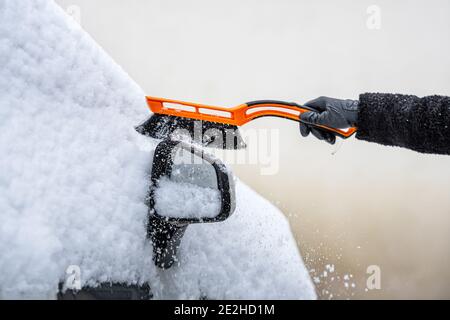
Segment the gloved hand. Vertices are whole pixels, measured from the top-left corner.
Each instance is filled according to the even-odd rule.
[[[315,110],[313,111],[306,112],[300,115],[300,132],[303,137],[308,136],[310,132],[320,140],[324,140],[330,144],[334,144],[336,140],[336,134],[330,131],[316,127],[309,124],[318,124],[338,129],[342,129],[356,126],[358,114],[358,107],[359,101],[355,100],[344,100],[325,97],[320,97],[303,104],[305,106]]]

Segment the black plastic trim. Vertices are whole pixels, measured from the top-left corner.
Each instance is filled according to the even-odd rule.
[[[160,219],[176,224],[181,225],[195,223],[206,223],[223,221],[229,217],[233,212],[235,208],[235,188],[233,179],[227,167],[218,159],[213,157],[202,150],[192,145],[180,141],[164,140],[157,145],[154,156],[151,177],[151,186],[149,192],[149,205],[152,215]],[[218,215],[213,218],[194,219],[186,218],[170,218],[159,215],[155,208],[154,193],[160,178],[164,176],[170,176],[173,164],[172,154],[175,147],[180,147],[200,157],[212,165],[216,173],[217,182],[221,197],[221,209]]]
[[[81,288],[81,290],[68,289],[64,289],[64,283],[60,281],[58,288],[57,299],[60,300],[148,300],[153,298],[149,284],[145,283],[141,285],[134,284],[118,283],[113,282],[111,283],[101,283],[95,287],[86,286]]]
[[[223,221],[229,217],[235,210],[235,187],[232,175],[225,165],[219,160],[203,152],[204,151],[184,142],[169,140],[164,140],[159,143],[155,149],[151,175],[151,180],[147,203],[149,207],[149,214],[147,228],[147,237],[152,241],[153,247],[153,258],[155,265],[161,268],[166,269],[170,268],[176,260],[176,255],[187,226],[192,223],[206,223]],[[202,158],[212,165],[216,173],[218,188],[221,195],[221,209],[218,215],[213,218],[196,219],[182,218],[170,218],[159,215],[155,208],[155,204],[154,195],[160,178],[164,176],[170,176],[173,165],[173,151],[177,146],[192,153]]]
[[[290,102],[277,100],[254,100],[256,101],[251,101],[246,103],[247,106],[252,106],[264,104],[278,104],[290,106],[301,107],[303,107],[294,102]]]

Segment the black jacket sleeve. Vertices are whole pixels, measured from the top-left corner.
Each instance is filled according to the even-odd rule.
[[[360,99],[358,115],[358,131],[356,137],[359,139],[379,143],[384,145],[404,147],[417,151],[425,153],[450,154],[450,97],[440,96],[429,96],[421,98],[410,95],[371,93],[360,94]]]

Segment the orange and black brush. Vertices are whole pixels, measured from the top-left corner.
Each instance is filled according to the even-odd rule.
[[[300,121],[300,115],[305,112],[311,111],[311,109],[293,102],[289,102],[273,100],[262,100],[249,102],[230,108],[220,107],[182,101],[146,96],[147,102],[150,109],[154,114],[143,124],[137,128],[139,132],[147,134],[152,137],[161,139],[167,137],[176,129],[186,129],[192,134],[195,121],[202,121],[202,127],[203,131],[210,129],[217,129],[223,131],[234,131],[234,143],[227,146],[224,140],[223,148],[230,149],[228,148],[237,149],[246,147],[237,128],[257,118],[269,116],[279,117],[295,121]],[[319,129],[330,131],[344,139],[349,137],[355,133],[357,129],[353,127],[346,130],[338,129],[320,125],[316,125]]]

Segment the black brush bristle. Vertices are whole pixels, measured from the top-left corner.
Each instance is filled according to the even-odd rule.
[[[174,138],[178,135],[185,136],[188,134],[193,142],[208,147],[213,147],[221,149],[242,149],[247,147],[244,142],[237,126],[206,121],[197,120],[166,115],[154,114],[135,129],[140,133],[158,139]]]

